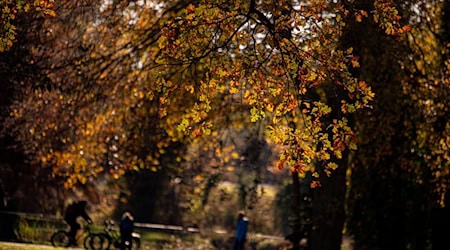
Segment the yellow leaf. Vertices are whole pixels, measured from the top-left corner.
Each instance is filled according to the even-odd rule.
[[[334,153],[336,157],[336,158],[341,159],[342,159],[342,152],[339,150],[335,150]]]
[[[359,68],[360,66],[359,62],[356,60],[352,60],[351,63],[352,63],[352,67],[355,68]]]
[[[273,112],[274,108],[274,105],[271,103],[270,103],[266,105],[266,109],[270,112]]]
[[[193,4],[189,4],[187,8],[186,9],[188,13],[192,13],[195,12],[195,8],[196,9],[194,5]]]
[[[200,175],[196,175],[194,178],[194,181],[197,182],[201,182],[203,179],[204,178]]]
[[[367,83],[364,81],[360,81],[358,84],[359,88],[366,88],[367,87]]]
[[[327,164],[327,167],[330,169],[334,170],[338,168],[338,165],[335,163],[331,162]]]
[[[239,89],[235,87],[231,87],[233,88],[230,88],[229,92],[230,94],[234,94],[239,92]]]
[[[100,75],[99,79],[103,79],[109,74],[107,73],[109,72],[105,71]]]
[[[317,77],[317,75],[314,71],[310,73],[306,79],[307,80],[312,81],[316,79]]]
[[[194,92],[194,86],[192,85],[186,85],[185,87],[186,91],[187,91],[191,94],[195,93]]]

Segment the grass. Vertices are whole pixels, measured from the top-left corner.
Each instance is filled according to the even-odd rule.
[[[205,231],[201,233],[189,233],[182,231],[177,231],[157,230],[142,228],[136,228],[136,232],[140,233],[141,237],[141,250],[147,250],[158,249],[162,250],[185,249],[206,250],[215,249],[214,245],[223,247],[228,246],[231,234],[229,233],[223,235]],[[17,226],[16,231],[18,237],[21,242],[28,242],[26,243],[0,242],[0,250],[64,250],[62,249],[82,250],[82,248],[56,248],[50,245],[50,240],[51,236],[56,230],[65,228],[66,225],[40,219],[28,218],[21,218]],[[274,246],[281,242],[258,239],[254,240],[249,240],[249,244],[255,245],[258,249],[274,249]],[[102,226],[98,225],[92,225],[91,232],[98,232],[103,230]],[[273,190],[268,187],[265,191],[270,194],[274,194]],[[226,186],[226,188],[231,188],[231,186]]]
[[[0,250],[70,250],[81,249],[79,248],[56,248],[52,246],[40,245],[29,244],[23,243],[2,242],[1,242],[0,243]]]
[[[23,250],[27,249],[34,250],[53,250],[72,249],[70,248],[56,248],[50,245],[50,240],[52,233],[59,229],[53,225],[30,222],[25,220],[21,220],[17,229],[20,242],[25,242],[27,243],[5,242],[0,242],[0,250]],[[141,234],[141,249],[145,250],[156,249],[180,249],[176,247],[172,247],[182,244],[195,244],[194,242],[196,237],[194,235],[177,232],[155,231],[143,229],[140,228],[135,231]],[[103,231],[101,227],[91,227],[92,232],[98,232]],[[83,249],[81,248],[71,248],[74,249]]]

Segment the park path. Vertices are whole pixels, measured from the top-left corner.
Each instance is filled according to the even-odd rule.
[[[32,250],[36,249],[43,250],[57,250],[61,249],[70,250],[84,250],[84,248],[77,248],[73,247],[65,248],[56,248],[52,246],[47,245],[35,244],[24,243],[12,242],[2,242],[4,241],[0,242],[0,250],[16,250],[20,249],[27,250]]]

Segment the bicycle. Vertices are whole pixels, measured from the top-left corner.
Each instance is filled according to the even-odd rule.
[[[84,239],[83,241],[83,245],[85,249],[94,250],[100,250],[102,249],[103,241],[102,237],[97,233],[92,233],[89,226],[87,224],[83,229],[83,235]],[[69,230],[59,230],[52,234],[50,241],[51,241],[52,246],[57,247],[70,247],[76,240],[69,234]]]
[[[140,247],[141,242],[140,239],[140,234],[139,234],[135,232],[132,233],[132,242],[122,242],[122,240],[119,232],[113,228],[114,224],[114,221],[110,220],[105,220],[104,225],[104,233],[99,233],[99,234],[104,240],[103,244],[102,249],[110,249],[111,245],[118,249],[129,249],[125,247],[131,243],[132,249],[133,250],[138,250]]]

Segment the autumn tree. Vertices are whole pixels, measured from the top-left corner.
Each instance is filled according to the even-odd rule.
[[[361,7],[349,1],[198,1],[93,1],[89,2],[63,1],[55,6],[57,17],[39,22],[39,33],[29,34],[36,42],[29,47],[32,59],[47,80],[42,82],[25,81],[18,97],[11,105],[5,124],[5,131],[17,140],[30,164],[45,169],[52,175],[64,178],[66,187],[91,182],[100,175],[106,172],[117,178],[131,170],[163,168],[164,156],[173,156],[174,165],[182,162],[187,148],[179,145],[202,145],[213,158],[224,149],[219,147],[223,128],[259,123],[264,125],[264,133],[270,141],[282,147],[278,163],[279,168],[288,168],[295,182],[299,178],[310,178],[309,186],[316,189],[314,196],[316,207],[313,222],[317,229],[312,244],[313,249],[339,249],[344,219],[345,176],[349,150],[357,150],[358,136],[353,127],[353,114],[370,106],[374,95],[370,87],[372,78],[355,74],[360,65],[358,57],[365,49],[345,40],[352,30],[346,26],[370,18],[378,23],[376,31],[391,34],[404,33],[409,28],[400,24],[397,9],[387,1],[375,1],[369,8]],[[331,196],[334,201],[326,203]]]
[[[21,88],[25,82],[40,82],[45,81],[45,77],[34,64],[27,47],[31,42],[26,38],[27,33],[36,33],[35,26],[30,23],[40,22],[55,15],[53,8],[53,1],[2,1],[0,4],[1,13],[0,22],[0,76],[1,80],[0,89],[0,131],[6,131],[8,126],[4,126],[5,117],[9,116],[9,112],[8,107],[15,98],[21,98],[16,95],[16,90]],[[29,211],[38,207],[45,211],[51,211],[58,202],[47,202],[50,201],[56,201],[55,197],[60,197],[64,190],[56,188],[58,181],[49,179],[49,171],[28,165],[24,160],[27,157],[18,148],[17,142],[12,134],[3,133],[0,137],[0,144],[2,145],[1,158],[0,182],[3,182],[5,190],[8,194],[7,199],[10,204],[16,204],[12,207],[7,208],[13,210],[21,208],[25,211]],[[30,189],[40,194],[23,200],[16,199],[20,192],[25,193],[30,192]]]
[[[352,44],[360,58],[360,68],[356,73],[360,78],[370,83],[376,95],[372,109],[358,114],[356,124],[360,142],[358,151],[353,155],[349,199],[349,212],[348,229],[355,237],[356,248],[361,249],[381,248],[386,249],[425,249],[430,236],[430,216],[432,207],[441,200],[440,195],[446,182],[442,174],[448,170],[448,157],[446,152],[448,147],[448,124],[441,119],[448,111],[448,91],[446,57],[448,50],[440,38],[446,33],[441,23],[443,19],[432,13],[445,13],[444,2],[435,2],[433,6],[424,1],[378,3],[372,6],[370,1],[356,1],[354,6],[368,13],[377,12],[375,8],[388,9],[396,6],[398,10],[397,23],[406,25],[408,32],[381,32],[378,28],[381,19],[363,18],[362,22],[351,24],[344,42]]]
[[[3,135],[14,137],[19,152],[23,152],[27,163],[33,171],[45,172],[47,177],[65,180],[65,187],[86,186],[105,173],[117,178],[129,171],[135,171],[145,168],[151,173],[162,172],[168,174],[163,178],[153,178],[156,182],[182,174],[181,164],[185,148],[179,141],[185,136],[177,130],[179,118],[185,109],[195,105],[189,95],[177,92],[181,87],[171,82],[185,78],[174,71],[166,75],[152,70],[156,64],[154,58],[159,52],[156,43],[165,20],[188,5],[182,2],[167,3],[167,9],[162,10],[152,5],[124,2],[120,5],[92,2],[65,1],[55,5],[56,17],[49,19],[30,20],[19,19],[24,22],[29,21],[28,31],[23,26],[23,50],[30,55],[24,59],[28,65],[33,65],[33,75],[39,75],[43,77],[17,80],[14,84],[16,98],[8,110],[4,125]],[[242,108],[219,99],[215,103],[218,118]],[[230,124],[234,117],[228,116],[222,123]],[[202,133],[203,126],[191,129],[196,133]],[[212,140],[203,140],[211,147],[217,147]],[[191,93],[194,89],[182,87],[182,92]],[[155,78],[166,82],[156,84]],[[18,76],[27,75],[22,71],[18,71]],[[128,56],[134,49],[137,55]],[[130,185],[131,190],[136,191],[135,185]],[[11,68],[4,73],[11,74]],[[142,18],[137,19],[137,12]],[[199,77],[191,74],[190,78]],[[243,116],[236,115],[238,120]]]
[[[240,94],[242,103],[249,105],[251,121],[266,120],[273,141],[286,146],[280,157],[280,169],[287,165],[293,174],[293,180],[311,174],[312,178],[311,186],[316,187],[324,183],[318,180],[324,177],[325,183],[333,170],[337,169],[344,151],[349,148],[356,149],[356,141],[347,117],[351,113],[367,105],[372,95],[366,83],[358,81],[352,77],[349,69],[357,66],[357,59],[353,57],[351,48],[340,49],[336,42],[341,33],[342,17],[346,14],[342,5],[311,2],[306,4],[289,2],[277,3],[266,2],[258,3],[250,1],[250,3],[227,5],[206,2],[198,5],[190,5],[183,14],[185,17],[175,21],[162,31],[164,36],[160,39],[160,46],[166,49],[165,64],[193,65],[208,64],[207,79],[199,85],[216,86],[232,94]],[[334,184],[327,185],[328,191],[335,189],[339,195],[322,195],[322,197],[336,197],[336,210],[326,212],[329,206],[318,207],[315,225],[320,229],[312,244],[317,249],[339,249],[341,240],[341,232],[344,220],[343,200],[345,189],[344,173],[346,166],[342,166],[337,183],[342,187],[337,190]],[[196,120],[188,119],[189,124],[196,124]],[[297,243],[299,239],[296,235],[292,243]],[[323,236],[327,236],[326,240],[319,241]],[[223,58],[228,59],[223,64]],[[324,217],[324,211],[329,214]]]
[[[129,170],[160,165],[159,157],[174,141],[211,136],[222,125],[228,125],[220,117],[245,110],[248,114],[246,122],[264,121],[272,141],[283,146],[278,167],[289,169],[295,176],[312,176],[311,188],[321,186],[319,179],[329,176],[338,167],[344,151],[356,148],[356,137],[349,124],[348,115],[368,105],[373,96],[367,84],[353,77],[349,69],[359,64],[350,47],[341,49],[337,43],[344,26],[343,16],[348,14],[344,6],[338,3],[320,1],[298,2],[282,1],[215,2],[203,1],[189,3],[165,1],[158,4],[126,1],[117,3],[64,1],[57,6],[57,18],[43,22],[41,28],[44,32],[37,34],[35,47],[30,49],[38,65],[50,80],[42,86],[30,83],[22,89],[22,97],[14,102],[6,126],[20,143],[31,164],[47,166],[54,175],[66,178],[66,187],[86,182],[105,171],[117,177]],[[337,97],[331,102],[329,98],[333,92]],[[333,236],[335,246],[339,245],[339,240]],[[343,220],[336,225],[338,229],[342,227]]]

